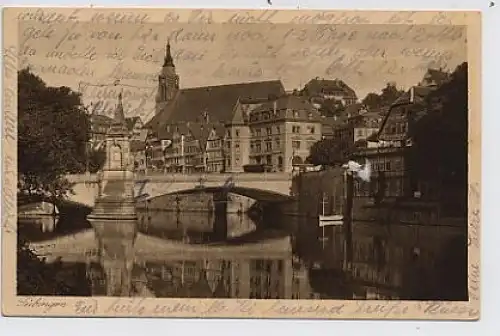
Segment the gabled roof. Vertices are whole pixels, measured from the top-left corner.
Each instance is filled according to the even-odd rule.
[[[319,111],[315,109],[313,105],[304,97],[292,95],[286,95],[278,98],[274,100],[266,102],[253,110],[250,114],[262,112],[272,111],[275,109],[278,111],[286,111],[284,117],[294,119],[304,119],[306,120],[311,119],[316,121],[320,121],[322,119]],[[298,116],[294,117],[293,112],[298,112]]]
[[[330,94],[341,94],[347,97],[357,99],[355,91],[351,88],[343,81],[339,79],[335,79],[331,80],[315,78],[309,81],[303,88],[311,95]]]
[[[254,82],[190,88],[180,90],[174,100],[147,123],[146,127],[155,128],[160,128],[167,123],[188,122],[200,122],[203,117],[203,112],[207,113],[210,121],[224,123],[230,121],[233,117],[234,107],[238,99],[264,99],[271,95],[280,96],[285,92],[282,82],[278,80]]]
[[[426,97],[437,87],[433,86],[412,86],[409,90],[400,96],[391,106],[388,111],[385,115],[380,127],[379,131],[377,135],[379,137],[382,133],[385,126],[390,116],[393,112],[393,109],[399,106],[409,105],[418,106],[422,108],[426,105]]]
[[[194,139],[199,141],[200,148],[206,148],[206,144],[213,129],[219,137],[223,137],[225,132],[225,128],[222,123],[214,122],[183,122],[181,123],[171,125],[167,125],[163,128],[159,130],[157,135],[158,139],[162,140],[167,139],[172,139],[175,133],[186,135],[191,135]]]
[[[402,94],[390,107],[394,107],[399,105],[416,104],[425,104],[425,99],[429,93],[436,89],[432,86],[412,86],[409,90]]]

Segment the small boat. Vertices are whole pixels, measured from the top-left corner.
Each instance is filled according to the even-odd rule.
[[[21,205],[18,208],[18,218],[30,218],[44,216],[55,216],[59,215],[59,210],[55,204],[48,202],[43,201]]]
[[[320,227],[329,226],[339,226],[343,225],[343,216],[341,215],[319,215],[319,225]]]
[[[323,194],[322,207],[322,214],[320,214],[318,218],[319,220],[319,225],[320,227],[331,226],[339,226],[343,225],[343,215],[335,214],[329,215],[325,215],[325,205],[327,202],[325,199],[325,194]]]

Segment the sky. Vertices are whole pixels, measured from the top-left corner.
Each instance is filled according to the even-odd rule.
[[[358,25],[266,24],[241,24],[153,23],[137,24],[61,23],[51,24],[32,21],[21,21],[19,28],[20,52],[20,67],[28,66],[48,84],[54,86],[68,86],[83,93],[85,105],[104,99],[110,107],[115,105],[117,93],[123,89],[126,116],[139,115],[146,121],[152,116],[157,78],[163,62],[166,41],[170,41],[181,88],[280,79],[287,90],[299,89],[311,78],[340,79],[354,89],[360,100],[370,92],[379,92],[387,82],[395,82],[398,87],[405,89],[419,82],[428,67],[452,70],[466,59],[466,31],[463,26],[397,25],[362,24]]]

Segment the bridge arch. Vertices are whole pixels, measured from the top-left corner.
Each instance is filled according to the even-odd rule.
[[[292,200],[292,197],[281,193],[272,191],[246,187],[241,187],[235,186],[231,188],[225,188],[218,186],[220,187],[215,187],[193,188],[172,192],[165,193],[164,195],[182,195],[200,193],[200,192],[209,193],[213,193],[226,192],[243,196],[262,202],[284,202]],[[159,195],[155,197],[161,197],[163,195]]]

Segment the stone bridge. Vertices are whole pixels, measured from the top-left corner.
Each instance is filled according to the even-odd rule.
[[[145,195],[145,198],[151,198],[162,195],[169,194],[192,192],[201,187],[208,191],[215,191],[227,184],[232,184],[231,192],[237,194],[258,200],[268,201],[275,200],[283,200],[290,196],[292,188],[292,177],[290,173],[250,173],[228,174],[220,174],[191,175],[181,174],[169,174],[140,176],[136,176],[136,184],[134,192],[136,196]],[[67,177],[70,182],[74,184],[73,188],[74,194],[70,196],[69,200],[92,207],[97,196],[98,190],[97,179],[97,175],[85,175],[68,175]]]

